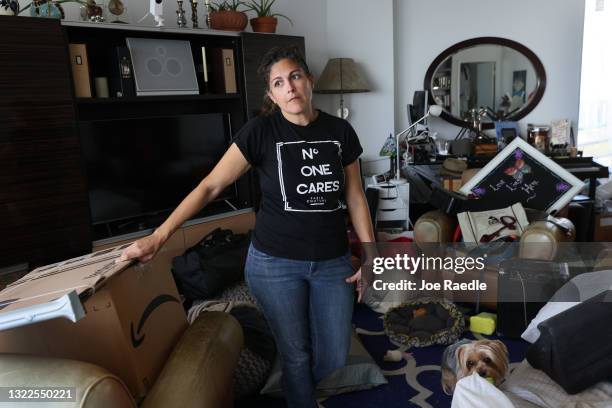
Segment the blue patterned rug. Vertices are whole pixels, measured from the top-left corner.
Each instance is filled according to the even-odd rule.
[[[451,397],[443,393],[440,383],[440,360],[445,346],[433,346],[421,348],[411,348],[412,358],[407,361],[395,362],[386,362],[382,359],[386,351],[396,349],[384,333],[382,315],[372,311],[367,307],[361,304],[356,306],[353,317],[353,321],[362,343],[379,366],[388,380],[388,384],[364,391],[352,392],[331,397],[324,400],[319,404],[326,408],[392,408],[425,407],[442,408],[451,406]],[[502,339],[509,351],[511,365],[523,361],[528,344],[524,340]],[[283,408],[286,404],[281,400],[264,397],[260,397],[235,405],[240,408]],[[466,332],[464,338],[498,338],[494,336],[474,335],[470,332]]]

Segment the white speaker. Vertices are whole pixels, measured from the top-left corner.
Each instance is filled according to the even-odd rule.
[[[137,96],[158,95],[183,95],[199,93],[194,63],[189,41],[138,38],[126,38],[132,61],[136,86],[136,92]]]

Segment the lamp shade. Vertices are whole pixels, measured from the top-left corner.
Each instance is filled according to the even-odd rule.
[[[327,94],[358,93],[371,91],[367,82],[352,58],[333,58],[328,61],[321,76],[315,84],[314,93]]]

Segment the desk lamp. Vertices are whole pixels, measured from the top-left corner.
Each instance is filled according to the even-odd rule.
[[[401,177],[400,159],[400,154],[399,141],[400,137],[407,133],[430,116],[440,116],[442,112],[442,107],[438,105],[431,105],[425,115],[413,123],[408,127],[402,131],[395,135],[396,155],[396,173],[395,178],[390,180],[391,183],[397,185],[403,184],[407,182],[406,179]]]

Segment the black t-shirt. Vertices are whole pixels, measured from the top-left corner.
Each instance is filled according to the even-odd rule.
[[[306,126],[295,125],[284,118],[280,112],[250,120],[237,134],[234,141],[252,167],[258,172],[262,197],[252,241],[255,248],[272,256],[302,260],[325,260],[344,255],[348,249],[344,217],[341,202],[344,198],[344,167],[355,161],[363,151],[355,132],[348,122],[319,111],[318,117]]]

